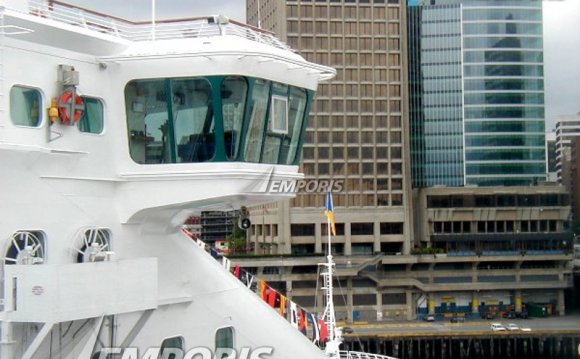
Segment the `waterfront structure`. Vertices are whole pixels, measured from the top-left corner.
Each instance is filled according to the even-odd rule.
[[[572,286],[572,270],[568,265],[572,258],[573,236],[567,229],[570,212],[569,196],[562,186],[550,184],[536,186],[514,186],[502,188],[444,187],[415,190],[414,232],[421,245],[409,254],[378,254],[371,256],[339,256],[334,258],[337,263],[335,288],[337,293],[334,301],[337,319],[353,320],[412,319],[432,313],[439,319],[457,316],[479,318],[483,316],[498,316],[509,311],[520,312],[527,308],[545,307],[549,315],[561,315],[565,313],[564,290]],[[322,297],[316,292],[319,257],[257,257],[233,259],[234,263],[241,265],[286,293],[295,301],[314,311],[322,302]]]
[[[455,270],[454,279],[433,279],[433,283],[447,283],[448,288],[468,297],[469,290],[473,290],[472,306],[477,303],[493,304],[494,308],[486,308],[496,312],[509,305],[517,312],[522,311],[522,304],[551,306],[553,313],[565,314],[564,290],[572,286],[572,273],[568,265],[572,257],[573,235],[568,229],[570,214],[570,201],[568,193],[562,186],[547,183],[536,186],[484,188],[430,188],[417,191],[417,208],[425,208],[416,212],[416,234],[419,239],[437,252],[446,253],[448,270]],[[440,292],[434,295],[441,303],[445,303],[444,295]],[[468,275],[470,269],[473,276]],[[426,308],[431,312],[434,308]]]
[[[533,184],[546,179],[545,151],[542,14],[542,0],[502,1],[422,0],[409,7],[409,74],[413,187],[448,186],[505,186]]]
[[[564,311],[563,290],[570,285],[565,263],[570,260],[566,230],[570,209],[560,186],[512,186],[518,184],[528,185],[545,178],[543,101],[525,110],[527,98],[536,101],[543,96],[543,77],[524,71],[541,72],[541,24],[541,10],[535,2],[522,12],[534,18],[521,22],[520,11],[506,26],[498,27],[506,8],[494,1],[499,9],[473,10],[471,15],[483,17],[464,24],[473,33],[465,37],[475,47],[462,52],[462,37],[451,34],[432,43],[430,55],[444,60],[449,78],[438,77],[424,83],[432,87],[433,115],[443,107],[435,101],[442,99],[454,105],[442,123],[430,122],[429,127],[451,136],[431,137],[427,142],[437,141],[441,148],[431,148],[426,154],[445,159],[446,163],[434,163],[431,167],[438,170],[453,167],[451,184],[435,181],[428,185],[444,185],[408,193],[410,185],[407,139],[405,113],[401,113],[401,147],[398,143],[397,112],[392,112],[395,91],[382,96],[380,76],[382,47],[377,47],[383,37],[371,32],[384,6],[389,14],[399,14],[398,20],[387,16],[387,23],[403,25],[406,20],[403,8],[393,2],[381,4],[358,1],[248,1],[248,22],[280,33],[307,58],[315,58],[336,68],[338,76],[327,85],[319,87],[319,100],[313,107],[309,142],[305,143],[303,166],[307,181],[324,181],[343,190],[335,194],[336,234],[332,241],[337,268],[336,295],[337,319],[353,320],[410,319],[435,311],[440,317],[454,314],[474,316],[511,309],[520,311],[525,304],[543,303],[561,315]],[[299,193],[295,200],[252,209],[253,226],[247,235],[259,254],[286,255],[273,257],[235,258],[234,262],[249,269],[312,311],[324,300],[316,293],[318,266],[326,232],[322,193]],[[474,171],[493,168],[535,168],[531,173],[508,174],[498,183],[489,180],[492,175],[464,176],[464,140],[466,136],[475,141],[481,138],[489,139],[488,146],[472,146],[469,154],[487,159],[470,162]],[[491,236],[495,239],[485,245],[485,250],[461,253],[441,243],[439,233],[448,229],[464,231],[453,238],[453,243]],[[400,84],[390,72],[400,67],[392,64],[398,51],[394,44],[405,44],[405,34],[387,31],[387,83],[389,91]],[[453,201],[445,210],[428,208],[426,198],[434,193],[453,198],[471,198],[463,206]],[[529,232],[515,242],[527,252],[508,250],[496,240],[521,230]],[[388,99],[389,127],[385,129],[382,115],[364,109]],[[459,16],[462,4],[457,2],[436,8],[438,17],[447,11]],[[414,104],[423,98],[411,85],[411,119],[416,118],[418,109]],[[462,28],[460,22],[446,21],[432,23],[431,29]],[[514,197],[523,194],[522,202],[510,203],[496,202],[498,192]],[[390,131],[389,142],[381,144],[367,132]],[[548,212],[542,210],[541,193],[556,200]],[[397,208],[399,201],[393,202],[400,188],[404,206],[413,211],[412,216]],[[381,147],[389,148],[391,164],[386,167],[381,164]],[[496,137],[516,142],[513,146],[491,146]],[[543,248],[546,227],[550,232],[548,242],[558,247],[551,252]],[[485,50],[477,47],[480,42],[496,41],[497,49]],[[515,49],[514,41],[521,37],[532,49]],[[406,47],[401,47],[400,52],[401,69],[406,69]],[[545,277],[534,278],[544,265],[550,267]],[[365,153],[374,153],[374,167],[388,170],[370,171],[373,161]],[[400,161],[402,173],[400,183],[394,171]],[[456,48],[447,50],[442,44],[451,39]],[[485,126],[469,133],[462,132],[467,122],[470,128]],[[482,95],[475,95],[480,89],[489,102],[480,103]],[[410,77],[417,79],[413,72],[422,69],[410,66]],[[475,102],[464,106],[463,94]],[[368,205],[367,199],[377,199],[376,208]],[[505,188],[484,186],[491,184],[512,185]],[[471,118],[477,113],[486,113],[486,118]],[[383,191],[391,200],[380,202]],[[379,146],[374,152],[367,148],[371,144]],[[416,126],[410,136],[416,142]],[[356,192],[357,185],[363,185],[363,192]],[[401,99],[406,99],[405,89],[401,89]],[[498,163],[497,158],[507,158],[506,163]],[[476,33],[488,29],[489,36]],[[413,35],[409,34],[409,43],[413,48]],[[464,56],[472,60],[462,66]],[[473,75],[463,77],[465,68]],[[489,64],[475,61],[483,57]],[[463,93],[464,83],[471,87]],[[472,115],[464,122],[464,113]],[[445,86],[439,94],[437,86]],[[490,109],[500,107],[497,114]]]

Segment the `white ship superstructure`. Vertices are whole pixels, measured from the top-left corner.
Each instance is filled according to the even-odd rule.
[[[165,357],[174,350],[224,351],[230,354],[270,353],[272,358],[324,358],[324,354],[180,231],[184,219],[203,210],[229,210],[286,198],[288,194],[260,192],[263,182],[272,179],[292,181],[302,178],[297,167],[311,101],[319,81],[331,78],[335,70],[307,62],[266,32],[237,23],[220,16],[152,23],[134,23],[85,11],[54,1],[5,0],[1,2],[0,69],[0,236],[1,321],[0,358],[97,358],[110,348],[131,348],[142,355],[151,348],[159,348]]]

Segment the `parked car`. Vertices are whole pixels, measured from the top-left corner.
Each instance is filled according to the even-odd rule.
[[[434,322],[436,320],[435,315],[431,314],[426,315],[423,319],[425,321],[430,322]]]
[[[491,327],[491,330],[495,332],[496,331],[506,331],[506,328],[500,323],[492,323],[490,327]]]
[[[451,323],[461,323],[465,322],[465,317],[461,316],[453,316],[450,320]]]
[[[518,331],[520,330],[519,326],[514,323],[509,323],[506,327],[507,330],[510,331]]]
[[[353,329],[350,327],[343,327],[342,329],[344,334],[351,334],[353,333]]]

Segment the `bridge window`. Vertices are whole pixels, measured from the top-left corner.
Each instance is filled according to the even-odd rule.
[[[223,80],[221,91],[222,101],[222,108],[224,131],[225,150],[228,159],[233,160],[237,159],[239,144],[241,139],[241,135],[247,94],[247,83],[245,79],[241,77],[229,77]]]
[[[250,103],[250,112],[248,134],[246,141],[245,152],[245,160],[249,162],[260,162],[262,149],[262,145],[265,128],[265,122],[266,118],[270,84],[269,82],[258,79],[254,83]]]
[[[170,84],[172,101],[167,105],[168,111],[167,118],[173,117],[173,122],[165,119],[166,123],[162,129],[165,133],[165,141],[171,142],[168,162],[204,162],[213,158],[215,154],[215,131],[214,114],[211,106],[212,102],[211,85],[207,79],[186,79],[184,80],[167,80]]]
[[[128,83],[125,92],[129,145],[131,157],[138,163],[145,164],[238,161],[277,164],[296,164],[299,157],[305,125],[304,121],[312,95],[303,89],[259,79],[236,76],[210,76],[202,78],[159,79],[151,80],[135,80]]]
[[[37,127],[40,125],[42,118],[42,100],[40,91],[36,89],[20,86],[13,86],[10,91],[10,115],[13,123],[16,125],[32,127]]]
[[[210,106],[212,100],[211,85],[206,79],[166,79],[164,80],[138,80],[130,82],[125,89],[129,136],[131,156],[136,162],[144,164],[189,162],[205,162],[214,156],[215,149],[213,111]]]

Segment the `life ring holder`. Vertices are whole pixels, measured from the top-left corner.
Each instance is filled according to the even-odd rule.
[[[66,125],[73,125],[76,123],[78,123],[83,116],[85,111],[85,102],[83,98],[79,95],[78,95],[74,89],[70,90],[67,90],[62,93],[58,99],[58,115],[62,123]]]

